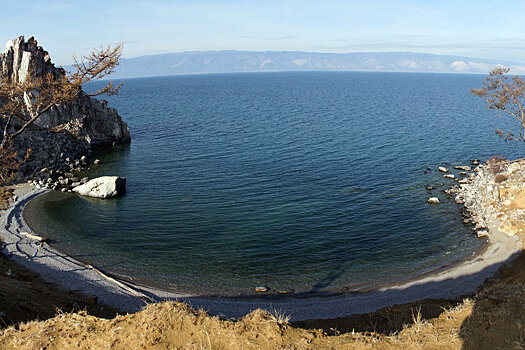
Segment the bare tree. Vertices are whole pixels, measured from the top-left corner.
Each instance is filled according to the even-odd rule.
[[[6,184],[15,178],[18,169],[28,158],[30,150],[25,150],[25,156],[19,157],[13,146],[13,139],[22,133],[40,117],[54,106],[69,102],[77,98],[85,96],[112,95],[118,94],[121,85],[115,86],[110,82],[100,89],[92,93],[87,94],[82,89],[82,84],[103,78],[111,74],[119,64],[123,45],[119,44],[114,47],[109,46],[95,50],[91,53],[78,59],[74,57],[73,72],[67,72],[61,68],[52,73],[37,75],[31,72],[25,77],[16,81],[7,76],[0,79],[0,115],[5,121],[0,137],[0,187]],[[17,119],[16,127],[12,122]]]
[[[515,136],[513,133],[496,130],[497,134],[507,140],[515,140],[525,142],[525,107],[524,103],[525,89],[525,82],[520,76],[508,76],[510,68],[502,67],[497,67],[492,70],[484,83],[482,88],[478,89],[471,89],[471,93],[484,99],[487,103],[487,107],[490,109],[501,111],[516,119],[520,122],[521,128],[519,136]]]
[[[21,81],[13,81],[7,76],[0,81],[0,116],[6,119],[0,144],[0,149],[4,148],[8,142],[22,133],[41,116],[54,106],[62,104],[82,96],[114,95],[119,93],[120,85],[116,86],[111,82],[93,93],[87,94],[82,90],[82,84],[103,78],[112,73],[119,64],[122,51],[122,44],[112,47],[108,46],[94,51],[90,54],[79,59],[74,58],[73,71],[69,73],[59,69],[59,74],[46,73],[40,76],[31,73]],[[9,132],[11,124],[15,116],[24,121],[15,131]]]
[[[0,187],[8,183],[15,178],[17,171],[21,164],[25,162],[29,156],[31,150],[27,150],[25,156],[20,158],[17,151],[15,151],[10,141],[4,148],[0,148]]]

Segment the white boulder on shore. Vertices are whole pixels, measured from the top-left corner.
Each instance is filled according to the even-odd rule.
[[[122,177],[114,176],[105,176],[93,179],[84,184],[75,187],[72,191],[84,196],[106,199],[114,197],[124,194],[126,191],[126,179]]]

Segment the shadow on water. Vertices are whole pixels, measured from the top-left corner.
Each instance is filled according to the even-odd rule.
[[[256,298],[251,297],[225,298],[203,297],[192,297],[183,299],[194,307],[202,308],[213,315],[225,315],[229,317],[238,317],[258,308],[281,311],[293,318],[309,316],[314,313],[321,317],[334,312],[349,315],[342,317],[293,321],[292,326],[307,329],[322,329],[328,334],[335,335],[354,331],[359,332],[373,332],[389,335],[400,331],[416,322],[415,315],[420,314],[423,321],[438,317],[446,309],[454,307],[467,297],[475,298],[474,312],[462,325],[460,333],[465,342],[465,349],[478,349],[485,338],[492,340],[486,344],[493,344],[492,348],[506,348],[502,345],[515,341],[523,342],[525,338],[524,327],[518,320],[518,316],[514,316],[506,331],[499,333],[500,329],[496,328],[492,331],[488,331],[490,322],[495,323],[501,322],[501,329],[506,323],[494,316],[513,312],[519,306],[519,319],[525,319],[525,309],[522,305],[522,301],[515,301],[520,305],[515,305],[503,297],[518,286],[524,290],[522,297],[525,296],[525,273],[516,273],[525,270],[525,254],[515,253],[498,272],[499,264],[489,265],[479,272],[441,281],[435,281],[396,290],[375,291],[360,293],[347,293],[335,295],[312,294],[309,298],[305,295],[283,296],[272,295]],[[486,281],[478,294],[467,293],[449,300],[443,296],[457,294],[458,289],[484,280],[486,276],[495,273],[497,277]],[[505,274],[515,284],[498,294],[493,294],[494,281],[499,281]],[[480,308],[488,302],[493,308],[492,313],[479,313]],[[373,312],[357,314],[364,308],[374,309],[374,305],[381,308]],[[503,311],[498,311],[498,305],[509,303],[509,308]],[[325,281],[319,282],[320,287],[339,272],[335,271]],[[502,335],[497,341],[491,338],[498,338],[497,333]],[[499,295],[498,299],[494,299],[494,295]],[[417,299],[425,296],[425,299]]]
[[[466,295],[461,297],[472,297],[473,301],[472,311],[468,317],[463,321],[459,330],[459,335],[463,341],[463,349],[467,350],[476,349],[525,349],[525,308],[522,303],[525,298],[525,252],[520,252],[515,254],[504,263],[493,277],[486,280],[476,294]],[[375,332],[388,335],[402,331],[407,326],[413,325],[415,321],[414,315],[420,313],[423,321],[438,317],[447,309],[456,306],[462,301],[460,297],[455,300],[439,299],[426,299],[414,302],[389,306],[367,314],[355,314],[344,317],[329,319],[322,319],[292,322],[292,326],[308,329],[323,329],[327,334],[336,335],[353,331],[360,332]],[[420,287],[433,290],[439,290],[452,282],[459,285],[477,275],[483,276],[487,270],[493,271],[495,266],[488,266],[481,272],[451,280],[428,283]],[[435,335],[439,337],[439,332],[445,332],[450,330],[435,328]],[[410,287],[405,290],[405,294],[410,294],[412,290],[419,287]]]

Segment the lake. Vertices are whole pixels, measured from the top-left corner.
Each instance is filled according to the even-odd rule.
[[[494,133],[495,128],[512,129],[512,120],[485,109],[483,101],[470,95],[469,88],[481,86],[483,75],[344,72],[293,72],[198,75],[126,79],[120,95],[109,98],[109,105],[117,109],[132,131],[132,143],[95,154],[103,162],[87,171],[88,176],[117,175],[127,177],[127,195],[117,199],[97,200],[53,191],[30,203],[25,213],[30,226],[50,238],[54,247],[103,270],[144,283],[183,292],[226,295],[251,294],[255,286],[310,292],[331,291],[344,286],[352,289],[367,288],[409,278],[471,256],[483,244],[462,221],[460,208],[442,192],[453,183],[436,170],[438,166],[468,165],[473,158],[487,159],[497,154],[510,158],[522,156],[523,144],[504,141]],[[441,205],[426,204],[429,196],[440,197]],[[87,89],[95,89],[100,84],[90,84]],[[437,188],[428,192],[428,184]]]

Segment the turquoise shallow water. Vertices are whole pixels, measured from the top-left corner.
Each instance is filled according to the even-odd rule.
[[[40,197],[29,205],[25,213],[31,227],[51,238],[53,245],[79,259],[94,264],[107,271],[178,290],[212,294],[251,293],[255,285],[310,291],[324,291],[344,286],[371,286],[406,278],[467,257],[483,244],[461,223],[460,208],[442,192],[450,182],[435,170],[424,175],[426,167],[434,169],[443,163],[468,164],[470,159],[501,154],[510,158],[520,156],[521,144],[504,142],[493,133],[496,128],[512,127],[511,120],[492,114],[468,90],[481,84],[483,76],[385,73],[304,73],[257,73],[184,76],[125,80],[122,94],[109,100],[131,127],[133,143],[98,154],[103,164],[90,169],[89,176],[118,175],[127,177],[128,193],[119,199],[97,200],[55,192]],[[438,207],[425,203],[430,194],[444,201]],[[439,187],[430,193],[425,189],[428,184]]]

